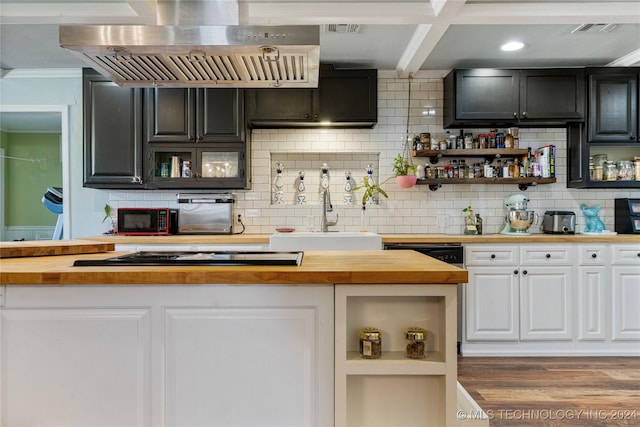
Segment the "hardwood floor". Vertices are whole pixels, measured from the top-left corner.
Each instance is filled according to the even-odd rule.
[[[458,357],[458,380],[490,418],[490,426],[546,427],[571,426],[597,427],[628,426],[640,426],[640,357]]]

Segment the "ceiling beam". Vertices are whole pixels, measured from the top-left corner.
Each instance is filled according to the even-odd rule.
[[[400,77],[406,77],[417,72],[449,28],[452,18],[459,14],[462,8],[465,4],[465,0],[432,0],[434,14],[437,18],[434,24],[422,24],[418,25],[396,66],[396,71]]]

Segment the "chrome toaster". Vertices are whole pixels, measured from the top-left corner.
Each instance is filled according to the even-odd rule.
[[[574,212],[570,211],[546,211],[543,218],[542,227],[543,233],[556,234],[574,234],[575,232],[576,216]]]

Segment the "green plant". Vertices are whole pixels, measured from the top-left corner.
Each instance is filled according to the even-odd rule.
[[[363,179],[363,185],[354,187],[354,191],[364,188],[365,189],[364,193],[362,197],[362,205],[364,206],[366,203],[367,197],[373,197],[373,192],[376,191],[380,194],[386,198],[388,198],[388,194],[377,184],[371,185],[369,181],[368,177],[364,176]]]
[[[113,210],[109,204],[105,204],[104,208],[105,216],[102,221],[103,224],[107,219],[109,219],[111,226],[111,230],[104,234],[110,234],[115,233],[115,224],[114,220],[111,216],[111,214]]]
[[[104,208],[105,216],[102,221],[103,224],[106,220],[111,218],[110,214],[111,216],[112,209],[109,204],[105,204]]]
[[[393,165],[393,169],[395,176],[411,175],[416,173],[417,167],[408,159],[404,157],[399,153],[396,158],[394,158]]]

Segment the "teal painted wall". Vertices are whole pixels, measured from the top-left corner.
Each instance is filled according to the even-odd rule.
[[[2,132],[0,136],[0,144],[5,150],[5,156],[28,159],[47,159],[43,161],[29,161],[10,159],[5,159],[5,222],[5,226],[54,226],[58,216],[49,211],[41,202],[42,197],[48,187],[62,187],[62,166],[60,156],[60,134],[30,133],[10,133]]]

